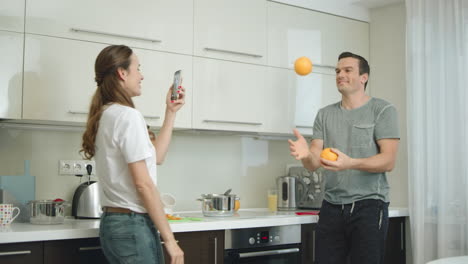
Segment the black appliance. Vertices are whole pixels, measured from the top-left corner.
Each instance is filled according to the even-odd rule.
[[[300,264],[302,255],[301,248],[301,225],[290,225],[286,226],[265,227],[241,229],[225,230],[225,241],[224,264],[245,264],[249,263],[262,264]]]

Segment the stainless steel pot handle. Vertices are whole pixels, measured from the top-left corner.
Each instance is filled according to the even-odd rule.
[[[273,250],[263,251],[244,253],[239,253],[239,258],[246,258],[251,257],[266,256],[277,255],[293,253],[299,252],[301,250],[298,248],[291,248],[289,249],[285,249]]]

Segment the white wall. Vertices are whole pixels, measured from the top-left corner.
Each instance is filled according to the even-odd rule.
[[[371,9],[370,36],[370,64],[371,68],[370,83],[370,95],[388,100],[396,106],[399,114],[401,140],[400,141],[396,167],[392,172],[388,174],[388,179],[391,187],[390,194],[391,206],[398,207],[408,207],[407,147],[406,118],[406,106],[405,43],[405,26],[406,16],[404,3],[373,9]]]
[[[168,155],[164,164],[158,167],[158,184],[161,191],[171,193],[177,198],[177,205],[175,210],[200,210],[200,203],[195,200],[203,193],[220,193],[232,187],[234,193],[241,197],[241,207],[246,208],[267,208],[267,189],[275,185],[275,177],[284,175],[287,164],[299,163],[290,157],[288,143],[284,140],[265,140],[236,135],[223,135],[213,132],[201,134],[197,132],[176,132],[171,145]],[[72,131],[28,130],[12,128],[0,128],[0,175],[23,175],[23,160],[30,160],[32,176],[36,176],[36,199],[43,199],[63,198],[71,201],[75,188],[80,184],[80,178],[73,176],[66,176],[58,175],[58,160],[63,159],[80,159],[79,151],[81,142],[81,131]]]
[[[371,73],[370,94],[376,97],[380,97],[390,101],[395,105],[399,112],[401,137],[396,167],[389,175],[388,179],[391,187],[390,194],[391,206],[400,207],[408,207],[408,174],[407,151],[406,85],[406,60],[406,13],[404,3],[379,8],[371,9],[370,34],[370,53]],[[412,264],[412,248],[410,234],[410,223],[408,219],[406,222],[406,263]]]

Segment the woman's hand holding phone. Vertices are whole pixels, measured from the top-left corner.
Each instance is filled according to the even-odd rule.
[[[174,81],[168,92],[166,100],[166,104],[167,104],[169,110],[173,112],[177,112],[185,103],[185,88],[182,87],[182,70],[179,70],[175,72],[174,77]]]

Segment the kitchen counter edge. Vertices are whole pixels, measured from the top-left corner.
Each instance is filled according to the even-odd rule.
[[[37,241],[60,240],[99,237],[99,219],[91,220],[84,220],[66,219],[64,224],[54,225],[35,225],[27,223],[13,223],[10,227],[6,228],[0,229],[0,244],[9,243],[32,242]],[[225,218],[204,219],[204,221],[174,222],[170,223],[171,228],[174,233],[181,232],[190,232],[248,228],[255,227],[278,226],[298,224],[305,224],[316,223],[319,217],[315,215],[295,215],[293,211],[290,215],[283,215],[276,217],[261,217],[245,219]],[[409,213],[407,208],[389,208],[389,217],[408,217]]]

